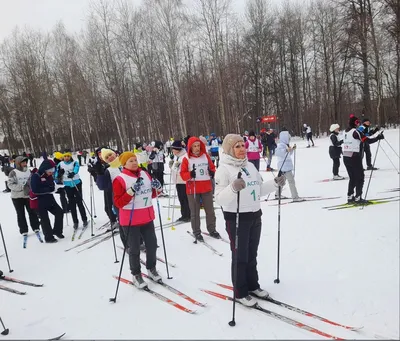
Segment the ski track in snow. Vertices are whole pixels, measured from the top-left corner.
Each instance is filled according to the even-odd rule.
[[[0,268],[8,276],[36,283],[44,283],[44,287],[37,288],[6,282],[0,283],[28,293],[23,297],[0,290],[1,316],[10,332],[7,339],[47,339],[66,332],[64,339],[183,339],[318,339],[316,335],[275,320],[263,314],[238,305],[236,312],[236,328],[229,327],[233,304],[200,292],[202,288],[230,295],[230,291],[216,286],[212,281],[230,284],[230,253],[228,244],[205,236],[208,242],[224,255],[219,257],[203,246],[194,243],[186,231],[191,228],[189,223],[176,225],[175,230],[164,228],[168,261],[177,264],[176,268],[169,268],[172,281],[166,278],[165,264],[158,262],[157,266],[165,282],[197,300],[208,304],[205,308],[196,306],[154,283],[149,283],[150,288],[190,309],[197,310],[196,315],[186,314],[144,292],[121,283],[116,304],[109,303],[109,298],[114,296],[116,282],[112,275],[118,275],[120,263],[114,264],[113,244],[111,239],[77,255],[81,248],[63,252],[79,241],[71,242],[72,220],[69,215],[69,227],[64,219],[64,239],[55,244],[41,244],[30,229],[27,249],[22,249],[22,238],[19,234],[15,212],[9,194],[0,193],[1,221],[6,240],[13,273],[8,272],[6,257],[0,257]],[[306,141],[299,140],[296,158],[296,182],[300,196],[341,196],[340,199],[299,203],[281,206],[281,284],[273,284],[276,274],[277,222],[278,207],[262,201],[263,225],[258,258],[258,267],[261,286],[277,299],[323,316],[339,323],[365,327],[358,333],[341,329],[261,301],[262,306],[343,338],[360,339],[370,338],[375,334],[399,339],[399,203],[395,202],[382,205],[334,211],[325,210],[320,207],[345,203],[348,181],[320,183],[315,181],[331,177],[332,162],[328,154],[329,139],[315,139],[316,148],[305,148]],[[368,195],[372,198],[391,196],[398,193],[379,193],[399,186],[399,177],[384,153],[379,151],[375,165],[386,172],[374,171]],[[101,233],[95,228],[108,221],[103,207],[103,194],[94,186],[97,214],[94,234]],[[89,206],[89,175],[85,165],[79,170],[83,181],[84,198]],[[385,136],[398,153],[399,139],[398,130],[386,130]],[[216,210],[217,230],[228,240],[221,210]],[[399,168],[399,160],[383,140],[381,145]],[[272,174],[265,172],[265,162],[261,158],[261,173],[265,180],[272,179]],[[164,258],[160,229],[158,232],[158,256]],[[131,279],[127,257],[121,277]],[[161,208],[164,223],[168,223],[168,208]],[[160,198],[160,207],[168,205],[169,198]],[[341,159],[340,175],[348,176]],[[370,146],[374,157],[379,143]],[[0,172],[1,190],[4,186],[4,173]],[[81,239],[90,238],[90,226]],[[289,188],[285,186],[282,195],[290,196]],[[175,220],[181,216],[177,208],[174,214]],[[117,249],[118,259],[122,259],[122,251]],[[202,228],[206,232],[205,220],[201,220]],[[123,245],[116,235],[116,245]],[[276,169],[276,157],[271,164]],[[157,212],[155,226],[159,225]],[[367,177],[364,186],[365,192],[368,182]],[[1,243],[0,254],[4,252]]]

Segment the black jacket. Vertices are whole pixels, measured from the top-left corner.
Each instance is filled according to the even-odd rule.
[[[335,159],[340,158],[340,157],[342,153],[342,149],[341,145],[343,144],[343,140],[338,141],[338,134],[334,133],[331,133],[330,138],[331,141],[333,145],[332,144],[329,148],[329,154],[332,159]]]

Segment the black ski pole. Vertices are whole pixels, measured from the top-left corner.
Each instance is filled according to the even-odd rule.
[[[13,270],[11,268],[9,258],[6,246],[5,239],[3,233],[2,227],[0,223],[0,230],[2,238],[4,249],[6,256],[7,261],[10,274],[11,273],[15,270]]]
[[[194,220],[196,225],[197,219],[197,206],[196,189],[196,182],[194,177],[193,179],[193,187],[194,201],[195,213],[194,211],[195,217],[195,219]],[[193,171],[197,170],[196,169],[195,165],[193,165]],[[197,240],[195,236],[195,238],[194,243],[197,244]]]
[[[382,146],[380,146],[380,147],[390,162],[394,168],[397,172],[399,175],[400,173],[399,171],[392,161]]]
[[[279,186],[278,191],[278,229],[277,250],[277,277],[274,281],[274,283],[279,284],[280,282],[280,235],[281,215],[281,198],[282,188],[283,187]],[[278,177],[282,175],[282,169],[289,154],[288,150],[285,157],[280,169],[278,173]]]
[[[94,198],[94,189],[92,176],[90,179],[92,180],[91,189],[91,193],[93,202],[94,218],[97,218],[96,208],[96,204]]]
[[[9,333],[9,329],[5,327],[5,326],[0,316],[0,322],[4,330],[1,332],[1,335],[8,335]]]
[[[238,248],[238,233],[239,227],[240,197],[240,191],[238,191],[237,196],[237,202],[236,223],[235,244],[235,245],[233,261],[234,262],[233,267],[233,304],[232,316],[232,320],[228,323],[231,327],[236,325],[235,318],[235,314],[236,310],[235,309],[236,305],[237,275],[237,270]],[[239,172],[237,178],[240,179],[243,173]]]
[[[82,201],[83,204],[86,210],[89,214],[91,218],[91,235],[92,237],[95,236],[93,230],[94,218],[91,212],[88,208],[85,201],[84,201],[83,197],[80,192],[76,184],[73,182],[75,188]]]
[[[398,154],[388,141],[385,139],[385,141],[389,146],[397,157],[398,158],[400,158],[399,154]]]
[[[113,225],[110,220],[111,231],[112,235],[113,247],[114,251],[115,259],[114,263],[118,263],[119,262],[117,257],[116,246],[114,232],[117,229],[115,228],[113,229],[112,227]]]
[[[116,303],[116,301],[118,293],[119,288],[120,280],[122,273],[123,266],[126,253],[127,250],[129,235],[131,227],[132,229],[131,225],[133,217],[134,207],[134,198],[132,198],[132,210],[130,214],[129,222],[128,227],[128,231],[125,240],[124,246],[124,250],[121,262],[119,274],[117,283],[115,295],[114,297],[109,299],[110,302]],[[113,231],[110,232],[113,233]]]
[[[373,163],[371,173],[369,178],[367,187],[365,195],[364,200],[366,200],[368,192],[372,177],[375,166],[375,164],[377,157],[380,145],[381,140],[378,141],[378,146],[376,151]],[[365,202],[364,202],[361,208],[361,210],[364,209],[365,205]]]

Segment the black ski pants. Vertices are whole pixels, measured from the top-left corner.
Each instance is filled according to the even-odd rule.
[[[84,205],[83,206],[82,187],[82,182],[80,182],[80,183],[73,187],[64,186],[68,198],[69,204],[69,208],[70,208],[73,221],[73,223],[79,223],[78,217],[77,214],[77,205],[83,222],[87,221],[87,217]]]
[[[335,158],[331,159],[333,160],[333,167],[332,169],[334,177],[335,175],[339,175],[340,159],[341,158]]]
[[[113,194],[112,189],[108,190],[104,190],[104,209],[111,223],[112,224],[116,222],[117,221],[117,217],[113,210]]]
[[[50,241],[50,240],[54,239],[53,235],[62,234],[63,232],[63,220],[64,214],[62,209],[57,203],[53,197],[50,202],[46,198],[46,205],[41,205],[40,198],[39,196],[39,210],[38,210],[41,221],[42,230],[46,241]],[[48,214],[49,212],[54,215],[55,219],[54,220],[54,228],[52,229],[50,222],[49,216]]]
[[[156,170],[153,169],[152,172],[153,178],[155,178],[160,182],[162,187],[164,187],[164,175],[163,170],[158,169]]]
[[[176,184],[176,187],[177,193],[181,208],[181,216],[184,218],[190,218],[191,216],[190,211],[188,198],[186,192],[186,184]]]
[[[354,187],[356,192],[355,196],[359,198],[362,194],[364,179],[364,172],[363,168],[362,159],[359,153],[353,153],[353,157],[348,157],[344,156],[343,159],[346,168],[349,176],[348,192],[347,195],[351,197],[354,193]]]
[[[236,292],[236,297],[241,298],[246,297],[250,292],[260,288],[257,267],[257,254],[261,232],[261,216],[252,220],[240,220],[239,223],[238,246],[238,251],[235,250],[236,224],[236,220],[226,220],[226,230],[229,236],[232,254],[231,272],[232,278],[232,283],[234,283],[235,265],[235,254],[237,251],[237,265],[236,269],[237,273]]]
[[[313,138],[312,137],[312,133],[307,133],[306,137],[307,136],[308,145],[309,145],[309,141],[311,141],[313,147],[314,145]]]
[[[57,189],[56,193],[60,195],[60,198],[61,206],[64,212],[68,212],[69,210],[68,202],[66,196],[65,188],[61,187]]]
[[[152,221],[144,225],[138,226],[121,226],[121,228],[125,237],[126,245],[128,249],[129,256],[130,268],[132,275],[137,275],[141,273],[140,252],[140,245],[141,235],[143,238],[146,249],[146,268],[149,269],[155,268],[157,259],[156,257],[157,243],[157,238],[155,233],[155,229],[153,221]]]
[[[258,160],[247,160],[254,165],[256,167],[257,171],[259,171],[260,165],[260,159],[256,159]]]
[[[371,164],[372,156],[371,149],[369,144],[368,143],[364,143],[364,149],[366,160],[367,167],[372,167],[372,162]]]
[[[25,208],[28,214],[31,227],[33,231],[39,230],[39,220],[37,215],[35,211],[30,208],[30,198],[13,198],[12,201],[16,211],[17,215],[17,220],[19,228],[20,234],[24,234],[28,233],[28,226],[25,214]]]

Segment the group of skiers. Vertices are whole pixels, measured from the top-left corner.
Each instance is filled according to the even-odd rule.
[[[287,129],[282,128],[277,145],[272,131],[264,131],[265,138],[258,139],[253,131],[244,135],[228,134],[222,140],[212,133],[209,138],[189,136],[181,140],[169,140],[167,150],[170,154],[170,179],[175,186],[181,209],[179,221],[190,222],[196,242],[203,242],[200,217],[200,208],[204,208],[208,235],[217,239],[222,238],[217,230],[214,200],[222,208],[226,230],[230,239],[232,254],[232,275],[236,271],[236,297],[243,304],[251,306],[257,303],[252,296],[265,297],[269,294],[259,286],[257,268],[257,252],[260,239],[262,222],[261,217],[260,198],[274,192],[276,198],[281,198],[282,188],[288,180],[293,201],[297,202],[305,200],[298,195],[293,172],[294,168],[292,157],[297,145],[290,145],[291,137]],[[133,284],[139,288],[147,286],[141,275],[140,250],[146,248],[146,267],[151,278],[156,281],[162,280],[156,268],[157,237],[155,233],[153,200],[164,195],[164,166],[165,162],[164,143],[154,140],[149,146],[137,142],[133,150],[120,153],[106,146],[98,148],[88,163],[88,170],[97,186],[104,194],[104,209],[111,223],[112,230],[119,229],[121,239],[129,256],[130,269],[133,277]],[[78,209],[84,228],[89,224],[83,201],[82,182],[80,175],[80,162],[72,159],[72,153],[68,150],[63,153],[55,152],[53,160],[45,159],[37,171],[31,172],[27,166],[27,156],[15,157],[15,167],[8,174],[8,185],[17,216],[20,233],[25,236],[29,232],[24,210],[27,210],[32,230],[38,235],[40,224],[47,244],[58,241],[53,237],[63,238],[63,213],[71,213],[74,230],[79,228]],[[350,178],[348,190],[348,202],[364,203],[361,197],[364,178],[362,159],[364,147],[385,137],[379,130],[369,131],[369,120],[364,119],[362,127],[358,118],[351,116],[343,140],[339,139],[339,124],[331,124],[329,153],[333,161],[334,180],[341,178],[338,173],[341,153]],[[270,170],[272,154],[276,156],[279,173],[270,181],[264,181],[259,172],[260,159],[267,147],[269,156],[267,166]],[[305,125],[308,141],[314,145],[310,126]],[[60,194],[61,207],[57,204],[53,192]],[[54,227],[50,225],[49,212],[55,216]],[[239,249],[235,245],[236,233],[239,240]],[[372,167],[370,162],[371,157],[367,158],[368,170]]]

